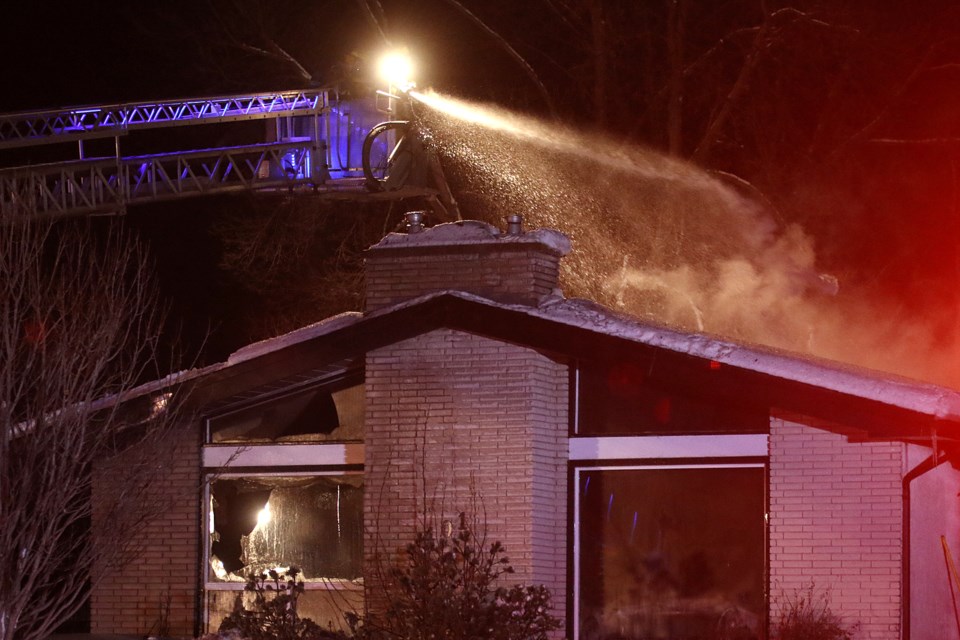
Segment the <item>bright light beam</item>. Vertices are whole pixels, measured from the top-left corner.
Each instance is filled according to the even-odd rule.
[[[379,64],[379,71],[381,78],[389,83],[393,86],[405,91],[415,86],[412,80],[413,72],[413,64],[409,55],[404,52],[397,51],[389,53],[382,57]]]
[[[257,525],[261,528],[265,526],[270,522],[272,516],[268,502],[264,507],[264,508],[259,511],[257,517]]]

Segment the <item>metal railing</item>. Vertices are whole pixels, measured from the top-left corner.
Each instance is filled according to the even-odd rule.
[[[328,89],[316,90],[289,91],[176,100],[117,104],[0,114],[0,149],[71,141],[87,138],[119,135],[132,130],[184,125],[271,118],[286,116],[320,114],[329,104],[330,97]]]
[[[92,159],[0,170],[0,223],[29,215],[61,216],[121,212],[130,204],[242,190],[273,188],[293,188],[305,185],[329,191],[359,188],[361,180],[329,180],[325,162],[325,149],[310,142],[258,143],[257,144],[224,148],[129,157]]]

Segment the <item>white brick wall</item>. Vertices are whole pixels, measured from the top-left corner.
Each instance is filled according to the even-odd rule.
[[[771,423],[770,452],[770,569],[772,618],[776,616],[778,602],[813,584],[818,590],[829,589],[833,610],[849,622],[860,622],[857,638],[864,640],[894,640],[899,637],[901,564],[901,478],[903,446],[897,443],[850,443],[841,435],[775,418]]]

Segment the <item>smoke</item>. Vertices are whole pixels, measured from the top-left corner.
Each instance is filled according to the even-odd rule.
[[[563,263],[562,279],[567,295],[586,297],[652,322],[844,362],[953,386],[960,386],[960,368],[953,357],[960,343],[954,330],[945,335],[934,319],[912,317],[907,309],[889,308],[842,287],[833,276],[818,271],[814,241],[800,226],[779,224],[756,202],[693,165],[655,152],[513,114],[494,107],[473,105],[434,94],[415,96],[431,108],[420,115],[429,143],[439,152],[465,215],[501,225],[504,215],[522,213],[529,227],[553,227],[571,236],[574,251]]]
[[[781,235],[772,235],[770,241],[757,244],[755,254],[750,258],[737,254],[707,263],[686,263],[667,269],[654,265],[631,268],[625,255],[623,271],[609,281],[608,286],[617,288],[616,303],[622,308],[642,311],[651,307],[659,308],[658,319],[671,325],[692,328],[690,318],[696,319],[696,330],[723,334],[775,346],[809,351],[812,345],[813,327],[807,320],[807,310],[814,308],[815,299],[838,293],[838,285],[834,277],[816,273],[814,251],[809,237],[797,226],[790,226]]]

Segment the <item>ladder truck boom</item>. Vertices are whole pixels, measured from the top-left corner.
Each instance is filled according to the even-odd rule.
[[[0,114],[0,150],[42,144],[50,144],[97,137],[114,136],[135,130],[196,124],[224,123],[245,120],[276,118],[283,116],[307,116],[320,114],[331,106],[331,90],[318,89],[207,97],[165,101],[126,103]]]
[[[254,144],[214,149],[133,156],[120,158],[87,159],[33,166],[0,172],[0,201],[3,216],[45,215],[56,216],[119,213],[128,205],[194,196],[256,189],[279,188],[291,189],[314,184],[326,184],[329,191],[355,188],[357,181],[327,181],[315,175],[310,163],[314,150],[309,145],[293,142]]]
[[[315,89],[28,111],[0,115],[0,224],[28,216],[68,216],[124,213],[129,205],[205,195],[243,191],[298,190],[336,199],[384,200],[423,199],[447,216],[453,199],[442,178],[434,181],[440,187],[400,184],[398,188],[371,190],[369,184],[379,185],[389,169],[388,159],[399,137],[378,125],[392,112],[394,101],[384,105],[371,93],[370,97],[344,100],[335,89]],[[124,151],[129,139],[146,130],[207,124],[230,129],[231,146],[131,154]],[[231,127],[231,123],[264,120],[256,139],[238,143],[238,136],[250,139],[252,129]],[[38,164],[22,164],[23,156],[50,157],[44,145],[57,155],[74,157]],[[90,150],[107,148],[94,140],[113,137],[112,151],[106,155],[91,155]],[[190,139],[171,131],[162,144]],[[373,177],[369,166],[372,155],[385,161],[376,163],[378,175]]]

